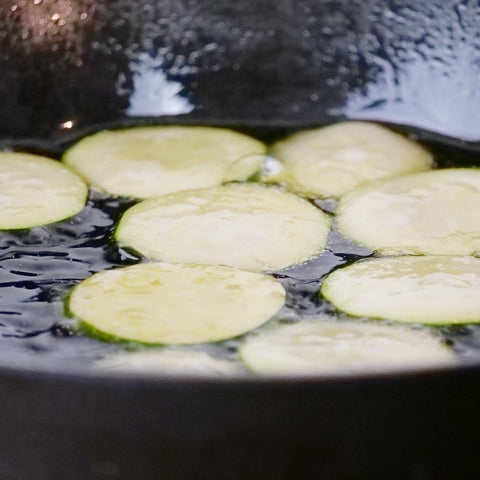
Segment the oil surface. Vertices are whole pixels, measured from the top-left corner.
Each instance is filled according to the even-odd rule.
[[[111,353],[124,350],[126,345],[103,342],[82,332],[75,321],[67,316],[64,305],[69,292],[80,281],[101,270],[138,263],[144,260],[119,248],[113,240],[113,231],[123,211],[135,202],[130,199],[111,197],[91,190],[86,207],[77,215],[62,222],[23,231],[0,231],[0,365],[28,367],[33,366],[51,369],[88,368],[97,360]],[[330,235],[326,251],[303,264],[271,274],[280,280],[287,290],[287,303],[274,322],[295,322],[306,316],[321,314],[338,315],[331,306],[318,295],[323,278],[335,268],[360,258],[372,255],[371,251],[347,241],[334,228]],[[463,362],[476,362],[480,360],[480,327],[475,325],[433,329],[451,344]],[[438,166],[475,166],[480,159],[479,155],[450,146],[433,143],[426,147],[433,151]],[[19,142],[5,147],[58,157],[66,143]],[[236,360],[236,350],[239,340],[235,339],[210,345],[201,345],[191,348],[209,351],[216,356]],[[261,140],[270,142],[289,133],[287,129],[242,128]],[[329,213],[335,210],[334,202],[317,201],[317,206]]]

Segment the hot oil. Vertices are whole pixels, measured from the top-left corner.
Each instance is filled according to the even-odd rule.
[[[70,289],[80,281],[101,270],[130,264],[139,260],[116,248],[111,239],[113,227],[120,214],[134,202],[130,200],[110,198],[91,191],[86,207],[77,216],[62,222],[23,231],[0,232],[0,364],[9,364],[28,361],[39,362],[54,360],[60,362],[93,358],[103,349],[87,338],[77,334],[75,323],[65,318],[63,302]]]
[[[125,350],[125,344],[105,343],[78,330],[78,323],[65,314],[65,302],[71,289],[82,280],[99,271],[141,262],[141,258],[119,248],[113,240],[113,232],[122,212],[136,202],[131,199],[117,198],[91,191],[86,207],[76,216],[62,222],[23,231],[0,232],[0,365],[45,367],[49,369],[90,368],[97,359]],[[338,315],[331,305],[321,299],[318,292],[325,276],[338,267],[372,255],[372,251],[347,241],[333,227],[325,252],[302,264],[271,274],[283,284],[287,292],[286,304],[274,322],[293,323],[315,315]],[[480,360],[480,326],[468,325],[459,327],[432,328],[451,344],[463,362],[476,362]],[[463,149],[459,143],[452,144],[437,141],[430,136],[426,145],[434,154],[438,167],[443,167],[480,165],[480,154],[471,149]],[[58,158],[62,151],[74,138],[49,142],[22,141],[3,146]],[[293,129],[285,127],[247,125],[236,129],[269,143],[292,133]],[[237,361],[237,348],[242,338],[210,345],[201,345],[191,348],[207,351],[218,357]],[[316,201],[316,205],[330,214],[335,210],[335,202]],[[415,137],[419,132],[410,131]]]

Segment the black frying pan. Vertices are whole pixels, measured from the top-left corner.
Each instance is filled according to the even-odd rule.
[[[0,6],[0,134],[3,146],[57,154],[75,138],[101,127],[143,123],[211,124],[232,126],[271,138],[294,130],[347,118],[373,119],[397,124],[444,152],[454,152],[470,162],[477,160],[480,102],[477,87],[480,66],[478,29],[480,9],[475,2],[455,1],[254,0],[216,2],[208,0],[109,0],[3,0]],[[4,351],[0,375],[0,479],[107,479],[158,478],[164,480],[226,479],[332,479],[347,480],[480,478],[477,444],[479,434],[480,367],[475,364],[457,369],[322,380],[204,380],[93,376],[57,358],[46,367],[41,361],[42,342],[28,344],[20,363]],[[51,325],[45,325],[45,335],[53,335]]]

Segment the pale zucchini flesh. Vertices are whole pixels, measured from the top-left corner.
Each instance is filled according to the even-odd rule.
[[[384,254],[420,254],[473,255],[480,253],[480,169],[472,168],[460,168],[458,169],[443,169],[403,176],[359,187],[345,195],[339,202],[336,215],[340,232],[356,242]]]
[[[189,344],[213,342],[235,337],[258,327],[275,315],[284,304],[285,292],[281,284],[271,277],[228,267],[156,263],[144,263],[128,267],[100,272],[83,281],[74,288],[69,299],[69,310],[88,327],[114,339],[151,344]]]
[[[4,230],[17,229],[24,229],[48,224],[63,220],[80,212],[84,207],[88,192],[86,184],[74,173],[56,160],[36,155],[22,153],[0,152],[0,229]]]
[[[227,377],[244,373],[238,365],[231,361],[214,357],[206,352],[189,349],[182,350],[169,348],[163,348],[159,350],[147,350],[116,353],[103,358],[95,364],[98,372],[122,375],[126,373],[147,375],[203,377]]]
[[[215,186],[233,180],[246,180],[261,168],[266,147],[263,143],[246,135],[226,129],[209,127],[153,126],[100,132],[84,138],[67,150],[63,158],[64,162],[82,176],[91,185],[98,190],[119,196],[146,198],[185,190]]]
[[[132,207],[124,214],[114,235],[121,246],[132,248],[148,258],[172,262],[227,265],[254,271],[278,270],[303,261],[324,250],[329,230],[329,219],[327,215],[305,200],[276,188],[267,187],[256,184],[232,184],[214,188],[183,192],[144,201]]]
[[[251,337],[240,347],[240,354],[247,367],[254,373],[265,375],[282,376],[303,376],[344,375],[377,372],[383,372],[399,369],[426,368],[456,364],[453,351],[444,344],[439,337],[423,330],[414,330],[403,326],[366,322],[341,321],[324,318],[316,318],[308,321],[278,327]]]
[[[310,197],[327,198],[336,198],[357,186],[377,179],[430,169],[433,162],[431,154],[418,144],[400,135],[381,126],[370,123],[349,121],[298,133],[279,142],[272,147],[272,154],[281,161],[283,168],[276,174],[271,177],[266,177],[267,181],[284,183],[291,190]]]
[[[480,259],[467,256],[402,256],[390,258],[374,258],[357,262],[347,267],[338,269],[329,275],[324,282],[321,291],[322,295],[339,310],[354,316],[387,319],[403,322],[438,325],[476,323],[480,322]]]

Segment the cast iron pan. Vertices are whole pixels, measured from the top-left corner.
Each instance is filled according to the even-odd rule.
[[[479,154],[480,129],[478,4],[466,1],[362,0],[268,0],[258,1],[168,0],[3,0],[0,6],[0,133],[2,146],[54,155],[79,136],[103,127],[143,123],[208,124],[230,126],[271,139],[291,131],[348,118],[374,119],[411,133],[445,156],[456,154],[458,160],[475,163]],[[2,307],[0,319],[0,479],[157,479],[168,480],[223,479],[302,480],[333,479],[346,480],[479,478],[478,443],[479,437],[480,366],[477,359],[457,369],[312,380],[169,379],[91,375],[66,355],[69,343],[68,326],[56,323],[42,310],[28,309],[14,321]],[[90,261],[72,261],[67,274],[61,265],[62,253],[40,252],[34,259],[21,254],[21,247],[39,240],[28,234],[20,238],[8,237],[0,253],[0,298],[7,303],[12,291],[55,298],[56,289],[40,288],[44,268],[47,276],[58,266],[62,289],[89,273]],[[98,265],[108,257],[111,264],[129,261],[104,250],[106,257],[89,259]],[[93,244],[76,246],[72,251],[93,247],[104,231],[93,230]],[[49,357],[52,343],[67,346]],[[17,276],[34,271],[35,281]],[[37,259],[43,256],[56,261],[46,264]],[[69,231],[55,231],[62,238],[69,237]]]

